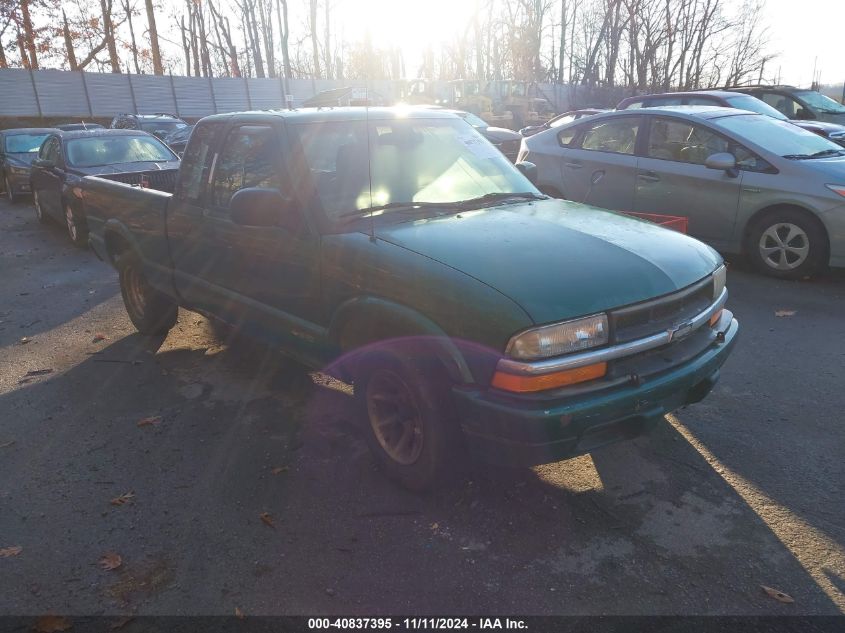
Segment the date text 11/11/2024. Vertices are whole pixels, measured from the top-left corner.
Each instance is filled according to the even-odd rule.
[[[472,618],[441,618],[427,617],[399,618],[362,618],[308,618],[308,630],[335,629],[416,630],[443,630],[460,629],[469,630],[473,629],[482,630],[526,630],[528,627],[525,621],[520,619],[488,617]]]

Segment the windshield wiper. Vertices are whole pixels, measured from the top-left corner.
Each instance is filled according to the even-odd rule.
[[[498,192],[494,193],[489,193],[479,197],[461,201],[454,204],[462,209],[475,208],[485,206],[490,203],[503,203],[512,200],[541,200],[548,199],[548,196],[531,192],[513,192],[511,193]]]
[[[825,157],[842,155],[845,151],[845,150],[831,149],[827,149],[811,154],[792,154],[784,155],[783,158],[794,160],[803,160],[821,158]]]

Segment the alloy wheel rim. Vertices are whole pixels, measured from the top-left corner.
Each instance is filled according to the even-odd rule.
[[[790,222],[782,222],[770,226],[762,234],[758,245],[760,254],[764,262],[773,269],[784,271],[794,270],[805,262],[809,254],[810,244],[808,234],[800,227]]]
[[[367,384],[366,399],[369,420],[376,439],[390,458],[399,464],[408,465],[415,463],[422,452],[424,438],[420,414],[414,402],[414,398],[410,388],[400,376],[393,371],[381,369],[373,373]]]
[[[71,239],[75,241],[78,233],[76,224],[72,209],[69,205],[67,205],[65,215],[68,229]]]

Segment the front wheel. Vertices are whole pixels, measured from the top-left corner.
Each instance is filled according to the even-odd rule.
[[[10,204],[14,204],[18,202],[19,198],[20,197],[15,194],[7,175],[4,179],[4,184],[6,196]]]
[[[74,245],[78,247],[83,248],[87,246],[88,235],[87,224],[82,214],[74,209],[71,204],[66,202],[65,205],[65,216],[66,224],[69,236]]]
[[[767,214],[756,223],[749,234],[747,250],[754,266],[761,272],[770,276],[785,279],[798,279],[814,275],[824,266],[827,249],[827,242],[824,230],[816,220],[804,213],[789,209],[785,209]]]
[[[462,462],[463,438],[452,409],[447,379],[435,362],[426,362],[395,351],[381,350],[367,355],[355,363],[354,392],[360,418],[369,447],[383,471],[391,478],[410,490],[423,491],[436,488],[446,483],[454,476],[457,466]]]
[[[176,324],[178,313],[178,306],[171,298],[152,287],[144,275],[139,257],[132,252],[126,252],[119,256],[116,263],[118,267],[121,292],[126,310],[132,322],[141,334],[150,335],[160,335],[165,334]]]

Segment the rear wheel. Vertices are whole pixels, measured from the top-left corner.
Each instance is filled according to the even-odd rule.
[[[73,206],[66,201],[64,205],[65,211],[65,220],[69,236],[72,242],[78,247],[83,248],[87,246],[88,235],[87,224],[82,214],[78,211],[74,210]]]
[[[448,382],[435,363],[411,357],[397,350],[382,350],[367,355],[355,363],[354,376],[354,391],[360,418],[368,444],[379,465],[388,476],[408,489],[419,491],[434,489],[448,482],[454,475],[458,464],[462,463],[463,438],[452,409]]]
[[[139,257],[131,251],[127,251],[119,256],[117,260],[121,291],[126,310],[132,322],[140,333],[148,335],[158,335],[165,334],[176,324],[178,313],[178,305],[170,298],[151,286],[144,275]]]
[[[770,212],[757,221],[749,233],[747,251],[755,266],[761,273],[784,279],[798,279],[816,274],[824,266],[827,250],[827,239],[823,228],[818,221],[807,214],[792,208]]]

